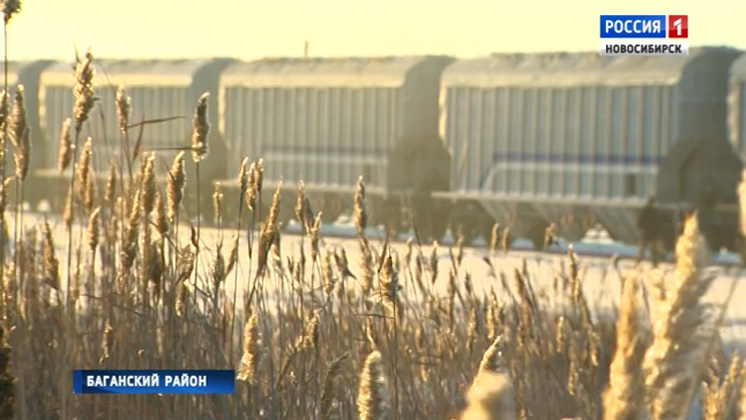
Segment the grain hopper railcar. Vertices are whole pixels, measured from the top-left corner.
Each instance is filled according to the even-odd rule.
[[[220,129],[224,134],[230,151],[229,174],[236,174],[242,157],[263,158],[265,163],[265,184],[270,191],[283,180],[283,201],[294,203],[298,180],[303,180],[315,211],[321,211],[326,223],[332,223],[342,212],[350,211],[359,174],[364,177],[371,225],[385,223],[396,232],[404,229],[408,218],[402,209],[413,208],[422,220],[433,213],[429,192],[447,189],[450,158],[438,133],[438,97],[440,76],[443,69],[452,59],[448,57],[425,56],[421,57],[266,59],[233,65],[224,71],[221,80],[220,111]],[[281,206],[280,220],[287,222],[293,216],[293,205]],[[237,182],[229,180],[222,183],[225,195]],[[423,223],[422,229],[432,229],[431,225]],[[271,196],[265,193],[265,204]],[[445,230],[445,226],[438,226],[436,230]]]
[[[129,141],[125,142],[120,131],[115,102],[118,85],[123,85],[131,100],[130,126],[145,120],[175,117],[184,118],[143,126],[140,153],[152,147],[157,152],[159,179],[165,182],[164,169],[170,164],[177,151],[157,151],[163,148],[189,147],[191,143],[192,117],[199,97],[206,91],[211,94],[208,104],[209,119],[213,122],[209,142],[210,152],[199,171],[209,198],[212,181],[225,177],[225,144],[214,123],[218,120],[217,106],[219,74],[233,60],[225,59],[195,60],[107,60],[94,60],[96,73],[94,80],[95,95],[99,98],[80,134],[80,146],[89,135],[95,144],[92,159],[93,166],[100,181],[106,176],[113,159],[126,175],[128,171],[126,160],[119,159],[127,142],[132,150],[140,133],[140,127],[130,128]],[[34,175],[57,193],[51,205],[58,212],[64,204],[70,173],[60,174],[57,168],[58,143],[64,119],[72,116],[74,79],[72,66],[69,62],[49,66],[42,74],[39,96],[41,125],[49,142],[43,166]],[[194,186],[194,167],[190,156],[186,159],[188,183]],[[188,202],[194,199],[194,188],[187,188],[184,199]]]
[[[435,195],[452,203],[451,223],[468,233],[467,240],[486,233],[494,221],[511,227],[511,233],[532,239],[536,247],[542,246],[545,227],[554,221],[559,235],[573,241],[582,238],[589,227],[599,222],[615,240],[631,244],[637,241],[636,216],[648,197],[654,194],[668,211],[663,230],[667,240],[673,237],[678,210],[704,207],[708,194],[719,206],[735,204],[735,187],[742,165],[728,142],[726,127],[726,102],[729,68],[740,52],[725,48],[692,49],[688,57],[602,57],[595,53],[541,54],[499,54],[484,58],[457,61],[446,69],[442,78],[441,136],[445,139],[452,157],[451,191]],[[714,248],[733,248],[737,223],[736,212],[720,211],[706,220],[708,228],[721,233],[710,239]]]
[[[731,67],[730,74],[728,98],[728,121],[729,139],[734,149],[743,157],[746,153],[746,53],[735,61]]]

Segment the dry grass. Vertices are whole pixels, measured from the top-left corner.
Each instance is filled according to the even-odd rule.
[[[387,243],[377,244],[365,237],[368,215],[363,178],[353,199],[359,258],[349,262],[346,250],[327,247],[320,234],[321,214],[314,212],[301,182],[296,203],[280,202],[279,187],[267,195],[262,189],[264,161],[242,161],[237,195],[221,189],[213,196],[217,221],[223,226],[222,209],[236,205],[249,216],[246,224],[239,219],[229,245],[201,237],[201,231],[180,222],[197,214],[181,203],[187,183],[183,150],[173,157],[145,151],[134,156],[126,145],[122,161],[111,165],[104,195],[96,195],[90,163],[98,148],[95,136],[87,140],[78,155],[76,141],[93,107],[90,52],[76,66],[76,109],[61,140],[60,169],[76,164],[70,183],[67,220],[69,245],[64,255],[49,223],[34,226],[16,218],[15,227],[25,240],[14,242],[4,266],[2,306],[4,340],[0,334],[0,419],[128,419],[137,418],[348,419],[681,419],[701,394],[707,419],[724,419],[742,412],[743,363],[736,357],[729,363],[709,364],[723,355],[709,344],[717,340],[717,321],[700,300],[712,281],[706,270],[708,255],[694,218],[687,221],[677,247],[675,272],[641,270],[626,274],[617,318],[598,317],[584,294],[582,264],[570,251],[566,269],[558,270],[552,297],[535,292],[536,275],[528,269],[504,271],[494,255],[498,246],[498,225],[493,230],[488,276],[474,279],[459,246],[450,250],[450,269],[438,271],[437,242],[429,255],[411,240],[402,254]],[[166,369],[237,369],[237,388],[234,396],[112,395],[71,395],[71,368]],[[292,205],[305,235],[300,250],[283,255],[279,207]],[[196,106],[190,149],[196,162],[207,159],[207,95]],[[130,101],[121,86],[117,107],[124,144]],[[166,179],[157,179],[156,159],[173,161]],[[230,274],[245,294],[225,293]],[[126,181],[121,172],[132,157],[135,173]],[[641,288],[653,298],[650,312],[640,301]],[[261,214],[263,197],[271,197],[267,214]],[[486,295],[476,291],[474,284],[488,285]],[[448,286],[444,296],[435,291],[440,283]]]

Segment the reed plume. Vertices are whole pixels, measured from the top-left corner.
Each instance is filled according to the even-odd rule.
[[[510,371],[506,363],[504,351],[506,346],[506,340],[502,335],[498,335],[485,352],[480,363],[478,371],[475,377],[475,382],[479,381],[484,374],[488,372],[510,375]]]
[[[321,261],[322,271],[323,290],[326,295],[331,295],[335,286],[335,281],[336,281],[332,267],[333,250],[331,247],[327,247]]]
[[[154,209],[155,203],[156,190],[157,190],[155,178],[155,153],[152,152],[145,155],[144,164],[142,172],[141,185],[141,202],[144,215],[150,215]]]
[[[128,222],[125,235],[122,241],[122,271],[127,272],[133,265],[136,254],[137,241],[139,232],[140,221],[141,197],[141,192],[138,188],[135,193],[131,206],[128,218]]]
[[[463,420],[516,420],[516,408],[514,400],[514,390],[509,378],[505,375],[492,372],[485,372],[478,383],[474,383],[469,390],[467,394],[467,399],[468,405],[461,418]]]
[[[241,195],[240,194],[240,198],[243,198],[243,194],[245,194],[249,185],[249,158],[245,157],[240,164],[238,176],[237,178]]]
[[[208,137],[210,129],[210,125],[208,121],[208,104],[209,92],[204,92],[198,100],[193,118],[192,143],[191,142],[192,159],[195,164],[196,180],[197,220],[196,235],[198,240],[194,241],[195,251],[195,266],[196,266],[194,283],[197,284],[198,276],[200,251],[199,240],[201,233],[202,216],[201,211],[201,199],[200,186],[202,182],[200,175],[200,162],[208,155]]]
[[[685,221],[684,230],[676,245],[676,266],[673,278],[669,281],[657,275],[662,283],[665,296],[653,292],[653,343],[644,356],[643,366],[647,393],[646,399],[652,419],[683,419],[688,410],[690,399],[695,387],[699,370],[706,356],[703,352],[707,347],[708,336],[701,329],[707,322],[705,307],[699,302],[714,278],[702,274],[708,258],[705,240],[699,231],[695,214]]]
[[[8,126],[10,133],[10,139],[13,145],[18,148],[29,127],[28,126],[27,116],[25,107],[24,92],[24,86],[20,83],[16,89],[13,104],[11,110]]]
[[[88,183],[88,179],[91,172],[92,137],[88,137],[85,142],[78,161],[75,166],[76,190],[76,196],[81,203],[85,201],[86,190]]]
[[[74,146],[71,140],[70,130],[72,126],[72,118],[68,118],[63,121],[63,123],[59,142],[58,159],[58,168],[60,172],[64,172],[69,166],[72,160]]]
[[[252,162],[248,170],[248,187],[245,194],[244,200],[249,211],[255,214],[255,207],[258,191],[256,187],[257,181],[256,182],[257,174],[256,163]]]
[[[741,379],[741,384],[739,388],[735,390],[737,394],[733,397],[738,399],[737,404],[737,410],[739,413],[738,420],[746,420],[746,363],[741,365],[741,373],[740,371]]]
[[[637,298],[638,282],[637,276],[624,279],[622,299],[617,329],[616,350],[610,369],[610,379],[608,388],[604,394],[604,420],[634,420],[643,418],[645,399],[645,379],[642,369],[642,363],[645,356],[645,352],[650,344],[650,337],[641,319],[641,308]]]
[[[181,150],[174,159],[168,174],[167,185],[167,214],[169,223],[174,224],[178,209],[183,199],[185,184],[186,186],[186,177],[184,156],[185,152]]]
[[[30,139],[30,132],[27,127],[21,136],[15,149],[14,157],[15,163],[15,174],[17,179],[21,181],[25,180],[28,174],[30,161],[31,148]]]
[[[270,205],[269,213],[267,217],[266,226],[273,229],[278,227],[278,219],[280,207],[281,199],[281,191],[283,182],[281,180],[277,186],[273,195],[272,201]]]
[[[264,174],[264,162],[263,158],[259,158],[256,164],[255,170],[254,185],[257,194],[261,194],[263,186]]]
[[[90,112],[94,106],[97,99],[94,92],[93,80],[95,73],[93,66],[93,56],[89,48],[86,52],[82,60],[77,59],[75,70],[75,82],[73,91],[74,101],[74,128],[77,134],[80,132],[84,123],[88,120]]]
[[[244,337],[244,350],[237,374],[237,380],[247,382],[253,384],[257,383],[257,377],[262,351],[262,342],[256,313],[253,313],[245,324]]]
[[[86,209],[89,213],[93,210],[96,199],[96,176],[94,171],[92,167],[90,167],[88,176],[86,178],[86,184],[84,190],[83,199],[83,203]]]
[[[366,229],[368,216],[365,207],[365,185],[361,174],[358,179],[356,192],[354,198],[354,217],[355,225],[359,237],[364,237],[364,230]]]
[[[116,106],[119,125],[119,128],[122,134],[126,136],[127,135],[130,116],[131,108],[131,99],[129,95],[127,95],[124,85],[120,84],[117,91],[116,96],[115,102]]]
[[[193,119],[192,150],[192,158],[195,163],[204,159],[208,152],[208,135],[210,130],[210,126],[208,119],[207,109],[208,105],[209,92],[205,92],[199,99],[195,111]]]
[[[89,217],[89,220],[87,228],[87,243],[89,248],[91,252],[95,252],[97,246],[99,242],[100,218],[99,220],[100,207],[97,207],[91,214]]]
[[[115,202],[116,189],[117,177],[117,168],[116,161],[112,159],[109,165],[107,178],[104,196],[104,203],[110,206],[113,206]]]
[[[3,0],[2,4],[3,8],[4,23],[6,24],[10,21],[13,16],[21,11],[21,0]]]
[[[59,260],[57,259],[51,227],[46,219],[44,223],[42,246],[42,264],[43,282],[55,290],[59,290],[60,283],[59,266]]]
[[[351,272],[346,252],[344,247],[338,247],[335,253],[335,258],[337,267],[343,281],[349,277],[356,279],[356,276]]]
[[[153,222],[156,229],[161,236],[162,239],[165,239],[168,234],[169,230],[169,225],[166,216],[165,207],[163,201],[162,194],[158,191],[156,191],[155,196],[155,200],[153,212]]]
[[[398,273],[394,270],[392,258],[390,251],[391,250],[385,249],[386,255],[383,260],[383,263],[378,273],[379,285],[377,296],[379,302],[386,308],[394,312],[399,301],[398,292],[402,287],[399,283],[399,278]]]
[[[15,173],[18,180],[24,181],[27,175],[29,167],[30,147],[30,143],[29,138],[30,134],[30,130],[27,119],[24,96],[24,87],[20,83],[17,87],[8,123],[10,132],[9,137],[14,147]]]
[[[360,378],[357,406],[358,416],[358,420],[385,420],[389,418],[388,395],[387,381],[384,372],[381,353],[377,350],[373,350],[368,356],[365,362]]]
[[[4,81],[2,96],[0,103],[0,123],[2,126],[2,136],[0,136],[0,182],[4,183],[6,179],[6,152],[8,133],[8,94],[9,86],[8,39],[8,25],[12,16],[18,13],[21,8],[21,4],[20,0],[3,0],[3,38],[4,42],[3,51],[3,59]],[[5,272],[4,268],[5,264],[7,235],[6,232],[7,227],[5,222],[4,213],[0,217],[1,230],[2,238],[0,238],[0,304],[4,304],[6,295],[6,284],[4,276]],[[5,319],[4,311],[1,315]]]
[[[216,182],[214,186],[213,201],[213,208],[215,220],[219,228],[223,227],[222,226],[223,202],[224,198],[220,182]]]
[[[709,420],[726,420],[731,419],[739,395],[738,394],[743,382],[743,364],[741,359],[737,353],[732,356],[730,365],[725,377],[721,380],[717,372],[712,372],[709,383],[703,383],[703,405],[704,419]]]

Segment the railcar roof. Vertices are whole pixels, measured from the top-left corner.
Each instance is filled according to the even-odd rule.
[[[94,83],[100,85],[116,85],[123,84],[127,86],[161,85],[180,86],[187,86],[191,85],[195,73],[213,60],[208,59],[185,59],[163,60],[159,59],[145,60],[126,60],[94,59],[94,66],[95,72]],[[68,62],[52,65],[42,73],[42,85],[72,85],[74,80],[73,72],[74,62]]]
[[[27,61],[8,61],[8,84],[12,85],[18,82],[18,78],[20,73],[24,70],[24,68],[37,62],[38,61],[32,60]],[[4,82],[4,74],[5,68],[4,64],[0,61],[0,90],[2,90],[2,86]]]
[[[735,60],[731,68],[731,77],[737,80],[746,80],[746,54],[742,55],[742,56]]]
[[[435,58],[435,56],[388,56],[384,57],[351,57],[329,58],[266,58],[254,61],[237,63],[230,66],[223,72],[221,84],[264,87],[277,86],[400,86],[412,68],[426,60]]]
[[[513,54],[494,54],[490,56],[456,61],[445,70],[442,79],[444,85],[456,85],[480,87],[522,85],[550,85],[554,86],[628,83],[632,82],[646,84],[677,83],[686,65],[709,54],[731,54],[737,50],[725,47],[700,47],[689,49],[689,56],[600,56],[598,52]]]

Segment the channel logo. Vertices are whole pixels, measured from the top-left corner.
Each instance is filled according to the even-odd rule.
[[[688,15],[668,15],[668,38],[688,38]]]
[[[688,55],[688,46],[687,41],[689,34],[688,15],[600,15],[600,33],[601,43],[600,54],[613,56],[622,55],[655,56]]]

